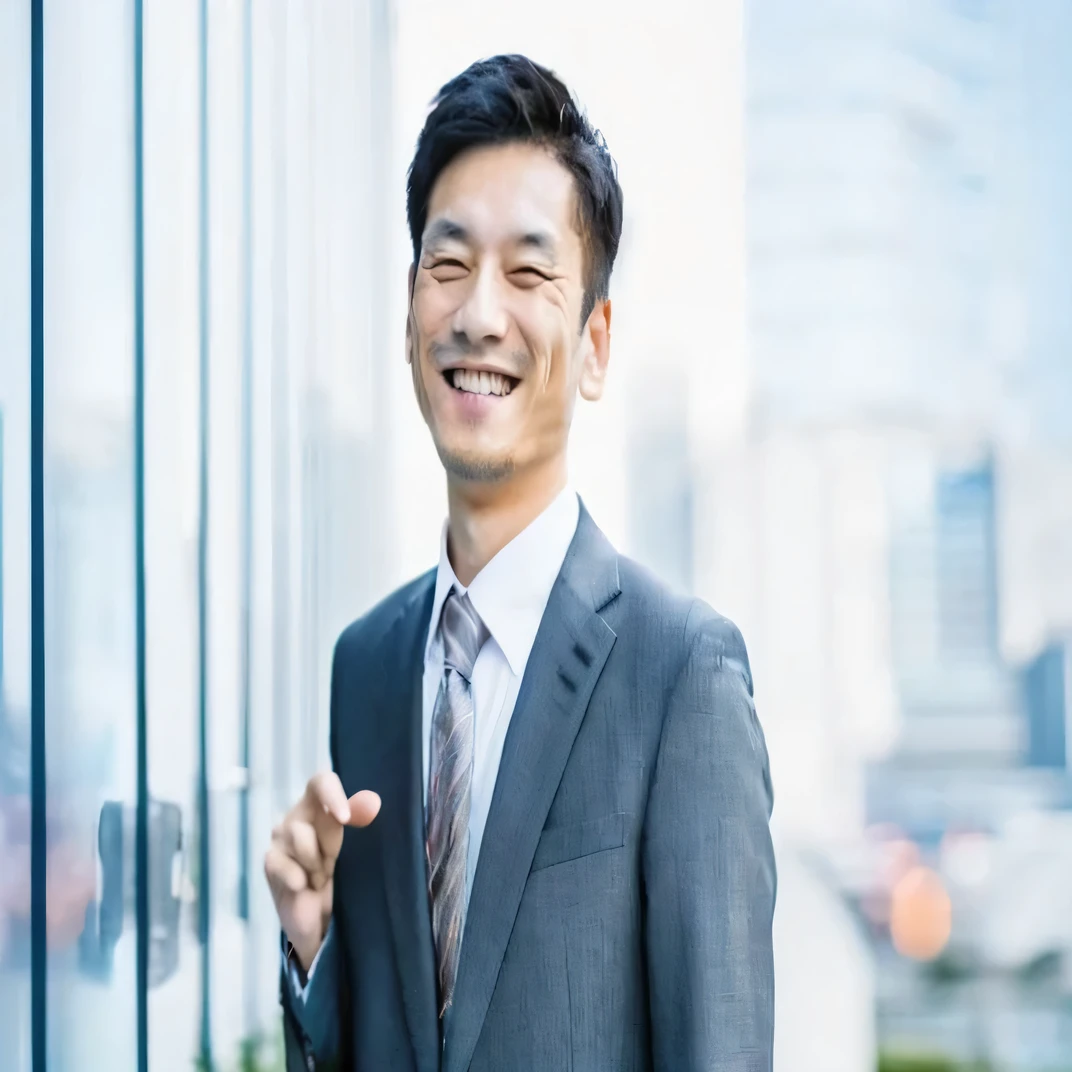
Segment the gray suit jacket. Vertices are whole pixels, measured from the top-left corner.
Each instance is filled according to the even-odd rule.
[[[336,646],[332,682],[331,739],[332,760],[348,794],[371,788],[382,796],[382,811],[370,828],[347,830],[335,875],[332,955],[316,969],[305,1004],[282,986],[289,1072],[332,1067],[365,1072],[595,1072],[661,1070],[668,1072],[771,1072],[773,1027],[772,918],[777,880],[768,825],[772,796],[764,738],[756,716],[745,646],[737,629],[702,603],[676,597],[612,548],[582,506],[579,526],[551,595],[529,660],[503,752],[470,900],[453,1005],[440,1033],[423,842],[421,708],[422,654],[434,588],[434,571],[400,590],[346,630]]]

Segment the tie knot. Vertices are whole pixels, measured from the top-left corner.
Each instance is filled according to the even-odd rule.
[[[444,661],[446,666],[454,669],[470,682],[477,655],[490,634],[474,608],[467,594],[459,594],[453,587],[444,602],[440,623],[440,630],[444,647]]]

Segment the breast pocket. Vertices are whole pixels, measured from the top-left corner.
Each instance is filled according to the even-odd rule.
[[[582,821],[546,828],[541,835],[533,860],[531,870],[535,871],[600,852],[621,847],[625,844],[626,824],[626,814],[620,812]]]

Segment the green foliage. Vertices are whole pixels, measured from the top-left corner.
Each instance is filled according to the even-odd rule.
[[[196,1072],[285,1072],[285,1061],[280,1047],[271,1044],[260,1039],[248,1039],[241,1042],[237,1062],[222,1062],[216,1059],[211,1063],[200,1057],[194,1064]]]
[[[241,1044],[238,1072],[284,1072],[282,1060],[270,1053],[265,1052],[268,1048],[258,1039],[246,1040]]]
[[[965,982],[975,977],[976,973],[974,966],[964,957],[948,952],[921,968],[921,973],[931,984],[941,987],[951,987]]]
[[[989,1065],[973,1062],[965,1064],[949,1057],[940,1055],[915,1054],[889,1052],[880,1054],[876,1072],[993,1072]]]
[[[1063,957],[1059,952],[1049,951],[1039,955],[1021,968],[1018,973],[1020,981],[1029,986],[1059,985],[1063,972]]]

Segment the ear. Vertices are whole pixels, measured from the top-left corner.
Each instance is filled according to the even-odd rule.
[[[407,287],[408,299],[405,334],[405,359],[408,364],[412,364],[413,333],[412,328],[412,308],[413,292],[416,274],[416,264],[411,264],[408,273],[408,282]]]
[[[585,324],[583,345],[584,353],[579,385],[580,396],[587,401],[596,402],[602,397],[610,355],[611,303],[609,299],[597,303]]]

